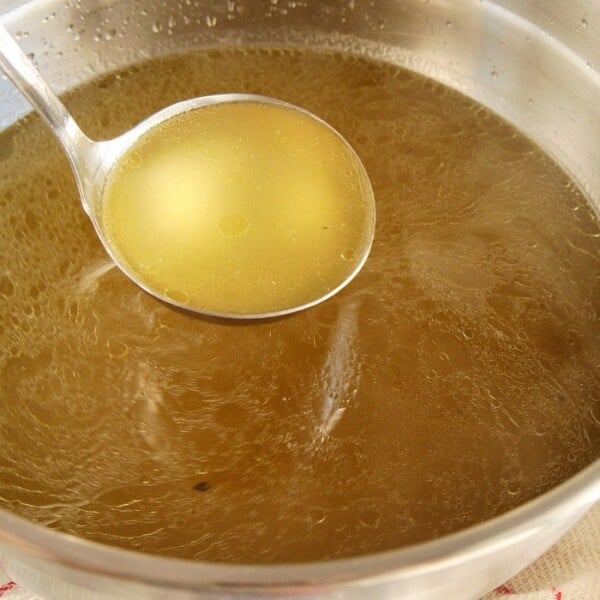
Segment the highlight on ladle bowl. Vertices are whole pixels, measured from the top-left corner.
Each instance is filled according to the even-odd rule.
[[[282,314],[313,305],[337,292],[362,268],[374,237],[375,203],[369,178],[358,156],[344,138],[326,123],[307,112],[278,101],[217,102],[178,114],[149,129],[122,155],[110,173],[102,194],[99,222],[116,257],[144,287],[173,303],[209,314],[259,316]]]

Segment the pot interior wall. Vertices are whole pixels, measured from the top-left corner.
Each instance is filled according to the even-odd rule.
[[[101,74],[145,59],[218,44],[231,45],[307,44],[359,53],[383,55],[391,61],[430,76],[488,106],[532,138],[573,176],[597,207],[600,193],[600,145],[600,102],[599,47],[593,36],[600,25],[600,6],[592,1],[569,3],[569,7],[549,2],[525,3],[514,0],[486,1],[472,0],[459,3],[383,0],[366,3],[350,0],[308,1],[273,0],[213,2],[205,1],[166,3],[149,0],[133,4],[124,0],[86,0],[75,2],[40,0],[13,9],[4,20],[59,92]],[[29,108],[6,80],[0,84],[3,109],[0,125],[7,125]]]

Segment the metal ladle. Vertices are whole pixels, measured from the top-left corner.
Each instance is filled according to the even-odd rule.
[[[374,234],[375,209],[370,187],[372,210],[365,215],[365,227],[369,234],[356,256],[353,270],[326,292],[296,306],[281,306],[267,312],[244,313],[192,305],[180,302],[158,289],[154,289],[123,261],[109,240],[98,217],[104,185],[111,170],[118,160],[142,135],[165,121],[190,110],[217,104],[233,102],[260,102],[278,105],[301,112],[334,131],[329,125],[305,110],[272,98],[248,94],[228,94],[199,97],[168,106],[149,117],[119,137],[105,141],[93,141],[84,134],[66,108],[5,28],[0,24],[0,68],[22,93],[49,126],[61,145],[71,164],[84,210],[88,214],[105,249],[124,274],[149,293],[166,302],[195,312],[211,316],[242,319],[275,317],[308,308],[332,296],[348,284],[361,269],[370,250]],[[335,132],[352,153],[352,149],[339,133]],[[366,177],[364,168],[356,156],[359,167]]]

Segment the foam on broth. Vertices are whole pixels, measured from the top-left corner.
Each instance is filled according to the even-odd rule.
[[[497,515],[549,489],[600,456],[600,227],[579,188],[531,142],[484,108],[437,83],[389,64],[339,54],[284,50],[212,51],[158,60],[101,79],[71,93],[66,103],[92,137],[114,136],[162,106],[192,96],[232,91],[271,95],[307,108],[334,125],[358,151],[371,177],[377,201],[378,224],[374,246],[365,268],[348,288],[325,304],[282,320],[247,325],[208,321],[171,309],[142,292],[109,263],[80,204],[66,159],[37,118],[29,118],[0,135],[0,506],[51,527],[102,542],[170,556],[233,562],[304,561],[372,552],[430,539]]]

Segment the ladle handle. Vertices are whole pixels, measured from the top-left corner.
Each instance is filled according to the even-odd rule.
[[[5,74],[27,99],[49,126],[65,150],[74,168],[82,175],[81,157],[89,155],[89,151],[93,143],[81,130],[66,108],[39,73],[35,67],[3,25],[0,23],[0,67]]]

